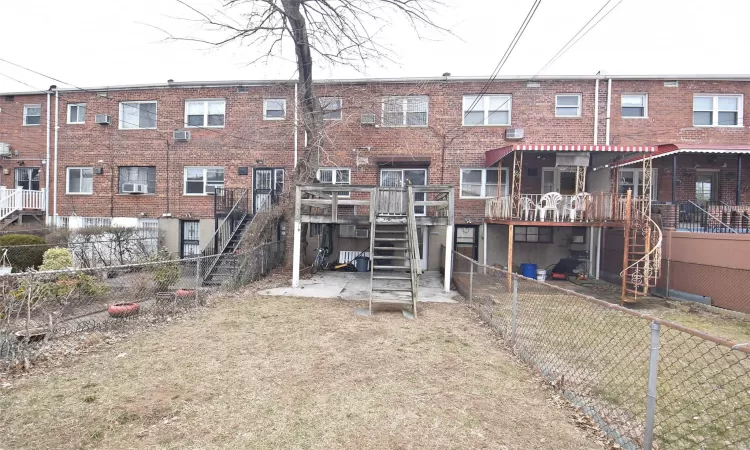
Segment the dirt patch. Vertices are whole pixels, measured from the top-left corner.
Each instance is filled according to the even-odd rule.
[[[87,357],[75,365],[16,380],[3,387],[0,403],[3,445],[12,448],[144,448],[148,447],[299,448],[602,448],[601,444],[576,423],[577,414],[558,400],[530,370],[513,359],[484,325],[463,305],[431,304],[421,307],[419,320],[410,321],[395,313],[383,313],[370,318],[353,315],[354,303],[345,302],[245,296],[165,328],[153,329]]]

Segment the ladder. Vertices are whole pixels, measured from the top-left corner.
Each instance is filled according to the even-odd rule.
[[[407,207],[403,214],[375,214],[371,226],[370,265],[371,287],[369,306],[370,315],[377,309],[400,309],[415,318],[417,317],[418,286],[418,278],[421,273],[420,260],[412,192],[411,185],[405,189]]]

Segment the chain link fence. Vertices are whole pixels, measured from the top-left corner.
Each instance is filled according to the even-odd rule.
[[[714,449],[750,449],[750,343],[735,343],[546,283],[525,278],[493,267],[484,266],[454,251],[453,281],[459,291],[486,322],[507,341],[521,358],[536,368],[570,401],[595,421],[602,430],[623,448]]]
[[[39,358],[74,351],[97,336],[137,324],[147,326],[153,323],[167,321],[185,311],[204,305],[208,297],[218,291],[236,290],[249,283],[258,280],[282,263],[284,256],[284,242],[279,241],[261,244],[237,254],[231,253],[213,256],[74,270],[27,272],[0,276],[0,373],[27,368]]]

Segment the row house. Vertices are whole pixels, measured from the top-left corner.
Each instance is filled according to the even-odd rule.
[[[743,107],[750,79],[722,76],[609,77],[605,76],[482,79],[450,77],[409,79],[325,80],[315,85],[323,106],[326,131],[317,177],[323,185],[349,185],[337,192],[344,201],[355,202],[357,186],[453,186],[453,226],[423,219],[418,228],[421,267],[433,271],[445,265],[445,246],[489,265],[508,266],[528,262],[543,268],[569,257],[585,259],[593,276],[619,275],[622,269],[621,201],[629,189],[636,204],[646,195],[661,228],[706,232],[718,226],[704,215],[724,215],[727,226],[743,227],[741,204],[750,201],[749,178],[742,173],[742,157],[750,148]],[[309,145],[297,109],[293,81],[170,82],[163,84],[0,94],[0,183],[3,197],[24,198],[2,209],[5,222],[36,209],[50,223],[73,227],[94,224],[115,224],[158,227],[164,231],[166,248],[182,256],[192,254],[209,242],[216,231],[217,189],[247,189],[250,212],[261,210],[282,195],[290,195],[292,170]],[[366,251],[371,246],[363,227],[341,222],[332,236],[334,253]],[[319,237],[318,223],[307,232]]]

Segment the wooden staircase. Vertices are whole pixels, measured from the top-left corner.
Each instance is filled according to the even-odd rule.
[[[405,314],[410,313],[413,318],[417,318],[418,286],[418,278],[421,273],[420,260],[413,200],[413,193],[410,186],[406,189],[406,210],[404,214],[376,214],[371,226],[370,264],[371,286],[369,309],[371,315],[375,310],[390,309],[401,309]]]

